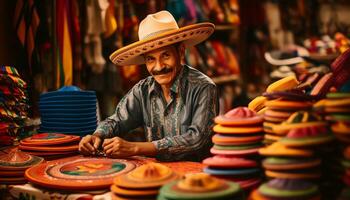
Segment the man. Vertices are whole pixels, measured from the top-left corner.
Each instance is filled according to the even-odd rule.
[[[79,145],[80,152],[85,155],[96,154],[102,143],[103,152],[108,156],[116,158],[137,155],[155,156],[161,160],[201,160],[208,155],[211,142],[213,119],[218,113],[218,97],[215,85],[210,78],[197,70],[186,65],[182,65],[185,55],[185,48],[197,44],[210,36],[214,29],[214,25],[210,23],[201,23],[180,28],[171,14],[165,10],[149,15],[139,24],[139,41],[115,51],[110,58],[116,65],[145,64],[151,76],[137,83],[123,98],[119,103],[114,114],[101,123],[93,134],[85,136],[81,141]],[[122,139],[118,136],[140,126],[144,126],[146,142],[130,142]]]

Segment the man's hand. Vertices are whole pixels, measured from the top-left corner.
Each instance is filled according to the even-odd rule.
[[[97,134],[93,134],[95,135],[88,135],[82,138],[79,144],[79,151],[84,155],[94,155],[96,154],[98,149],[101,144],[102,140],[100,136]]]
[[[105,152],[107,156],[116,158],[120,158],[132,156],[137,155],[139,149],[137,143],[131,142],[129,142],[118,137],[116,137],[109,139],[105,139],[102,146],[103,147],[103,151]]]

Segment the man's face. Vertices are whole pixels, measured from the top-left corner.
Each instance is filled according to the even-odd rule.
[[[160,85],[170,87],[176,78],[176,77],[182,66],[181,61],[184,55],[184,47],[181,43],[180,46],[176,47],[173,45],[162,47],[147,53],[144,55],[145,59],[145,63],[148,71]]]

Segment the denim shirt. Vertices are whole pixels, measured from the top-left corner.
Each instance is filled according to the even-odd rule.
[[[184,64],[183,68],[175,80],[171,88],[171,100],[167,103],[162,92],[160,85],[150,76],[140,81],[122,98],[117,106],[114,114],[99,124],[97,131],[101,132],[104,138],[108,138],[118,136],[140,126],[144,126],[146,141],[151,142],[155,145],[157,152],[156,158],[160,160],[185,160],[200,161],[204,158],[209,155],[209,149],[212,145],[211,140],[212,133],[213,119],[218,113],[218,98],[216,86],[211,79],[199,71]]]

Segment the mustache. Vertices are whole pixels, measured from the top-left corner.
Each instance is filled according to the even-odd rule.
[[[154,75],[159,75],[166,74],[173,71],[173,68],[167,67],[165,67],[160,70],[154,70],[151,72],[153,76]]]

